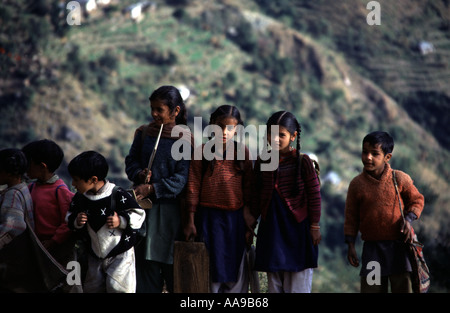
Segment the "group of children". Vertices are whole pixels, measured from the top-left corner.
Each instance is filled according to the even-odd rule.
[[[172,134],[173,127],[186,124],[186,109],[180,94],[174,86],[161,86],[149,97],[153,122],[136,129],[133,142],[125,161],[127,177],[133,182],[134,195],[107,180],[108,164],[102,155],[94,151],[83,152],[69,163],[68,168],[76,192],[75,196],[55,173],[63,158],[63,152],[54,141],[41,140],[29,144],[22,149],[5,149],[0,151],[0,184],[8,185],[0,197],[0,250],[25,230],[25,213],[43,244],[61,264],[68,261],[70,253],[63,244],[80,236],[87,240],[89,250],[86,274],[83,278],[83,292],[162,292],[164,285],[169,292],[173,292],[173,250],[175,240],[203,240],[210,255],[210,292],[248,292],[249,272],[245,265],[247,252],[257,232],[254,270],[267,272],[269,292],[311,292],[313,269],[317,267],[321,209],[320,183],[312,161],[307,155],[300,154],[300,124],[292,113],[284,111],[274,113],[268,120],[267,144],[278,153],[279,160],[277,170],[267,171],[261,169],[266,160],[259,158],[254,163],[246,146],[235,147],[233,157],[226,157],[227,145],[235,143],[236,127],[244,124],[236,106],[222,105],[211,114],[210,125],[218,125],[223,132],[214,134],[223,145],[222,155],[213,159],[174,159],[172,149],[175,142],[186,137]],[[390,278],[394,291],[410,291],[410,267],[402,241],[409,240],[411,222],[419,217],[424,205],[423,196],[417,191],[408,175],[399,171],[397,175],[407,222],[402,225],[400,213],[394,210],[396,201],[391,169],[388,163],[392,155],[393,140],[386,132],[374,132],[364,138],[362,154],[363,172],[350,183],[346,205],[344,233],[349,249],[348,258],[351,265],[359,266],[354,246],[358,230],[365,241],[362,257],[361,291],[374,291],[365,281],[367,263],[374,260],[382,263],[382,276]],[[144,210],[137,203],[143,199],[151,199],[152,209]],[[195,146],[190,137],[191,154],[204,151],[205,145]],[[27,186],[21,179],[24,173],[36,181]],[[158,145],[151,170],[147,168],[156,144]],[[244,159],[236,158],[238,149],[245,149]],[[275,134],[270,133],[273,124],[280,130]],[[386,280],[381,288],[376,291],[385,291]]]

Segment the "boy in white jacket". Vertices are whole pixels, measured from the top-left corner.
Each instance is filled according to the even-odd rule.
[[[74,158],[69,164],[68,169],[72,179],[72,185],[77,189],[77,193],[73,198],[67,217],[69,227],[75,231],[85,233],[90,243],[90,252],[88,256],[88,268],[83,287],[84,292],[123,292],[130,293],[135,292],[136,283],[134,245],[137,239],[137,233],[145,219],[145,211],[140,208],[133,196],[123,189],[106,180],[108,165],[105,158],[100,154],[94,151],[86,151]]]

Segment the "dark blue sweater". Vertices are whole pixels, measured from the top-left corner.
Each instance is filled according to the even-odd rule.
[[[155,191],[155,200],[159,201],[163,199],[175,199],[181,193],[187,182],[190,161],[182,159],[178,161],[174,160],[171,154],[171,150],[172,146],[177,139],[167,138],[161,137],[152,167],[152,174],[150,182],[153,186]],[[125,170],[129,179],[137,184],[137,177],[139,172],[146,168],[152,152],[156,143],[156,137],[146,136],[141,153],[142,135],[142,131],[137,131],[128,155],[125,160],[126,169]]]

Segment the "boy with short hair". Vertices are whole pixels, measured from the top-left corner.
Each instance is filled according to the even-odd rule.
[[[68,169],[72,179],[72,185],[78,190],[73,199],[67,217],[69,227],[74,231],[84,231],[90,244],[90,252],[88,256],[88,268],[83,288],[84,292],[123,292],[130,293],[135,292],[136,284],[134,245],[137,237],[137,231],[145,220],[145,211],[140,208],[133,196],[121,188],[110,182],[106,178],[109,168],[106,159],[100,154],[94,151],[86,151],[75,157],[69,164]]]
[[[36,182],[29,184],[29,188],[33,202],[35,221],[35,232],[45,248],[51,253],[54,258],[64,266],[70,259],[74,242],[69,240],[71,232],[67,225],[65,218],[74,194],[63,181],[55,172],[60,166],[64,157],[63,151],[58,144],[53,141],[46,139],[31,142],[22,148],[22,150],[26,156],[28,161],[28,165],[27,174],[30,179],[36,179]]]
[[[349,186],[346,202],[344,228],[345,240],[348,245],[348,260],[352,266],[359,267],[359,263],[354,244],[358,231],[361,231],[361,238],[364,242],[362,254],[361,283],[361,292],[387,292],[389,279],[392,292],[412,292],[411,277],[410,278],[411,266],[407,256],[406,242],[411,240],[411,222],[420,217],[424,204],[424,197],[418,191],[409,175],[401,171],[395,171],[397,181],[404,209],[405,219],[404,224],[398,205],[398,200],[393,180],[392,170],[389,164],[394,146],[393,138],[386,132],[377,131],[369,134],[363,139],[361,159],[364,166],[362,172],[352,180]],[[367,279],[374,267],[366,265],[372,261],[377,261],[380,267],[381,284],[375,284]]]

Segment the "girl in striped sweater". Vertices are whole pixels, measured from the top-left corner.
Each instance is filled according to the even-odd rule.
[[[319,182],[311,159],[306,155],[300,156],[300,137],[301,127],[294,115],[285,111],[281,111],[272,115],[267,122],[267,137],[271,147],[279,151],[279,167],[274,171],[261,171],[261,157],[255,162],[255,178],[252,211],[255,216],[262,216],[258,231],[256,250],[255,270],[267,272],[269,292],[311,292],[313,268],[317,267],[318,251],[318,245],[321,239],[319,223],[321,211],[321,199]],[[276,134],[270,134],[272,125],[278,125],[280,131]],[[297,138],[297,147],[295,150],[291,145]]]
[[[252,162],[247,148],[239,143],[235,143],[234,138],[237,126],[243,124],[239,111],[235,106],[222,105],[210,117],[210,125],[218,125],[223,131],[214,134],[216,142],[223,144],[223,151],[214,151],[215,158],[210,161],[205,160],[207,144],[200,147],[203,159],[198,160],[194,158],[190,165],[186,199],[188,214],[188,220],[185,229],[186,239],[197,236],[197,231],[209,251],[210,261],[211,293],[228,292],[236,293],[248,291],[248,277],[244,267],[246,247],[246,238],[250,238],[246,220],[250,216],[250,202],[252,175]],[[242,161],[237,152],[240,148],[245,150],[245,157]],[[235,148],[233,159],[225,155],[232,152],[226,146]],[[196,214],[198,218],[197,227],[193,220]]]

